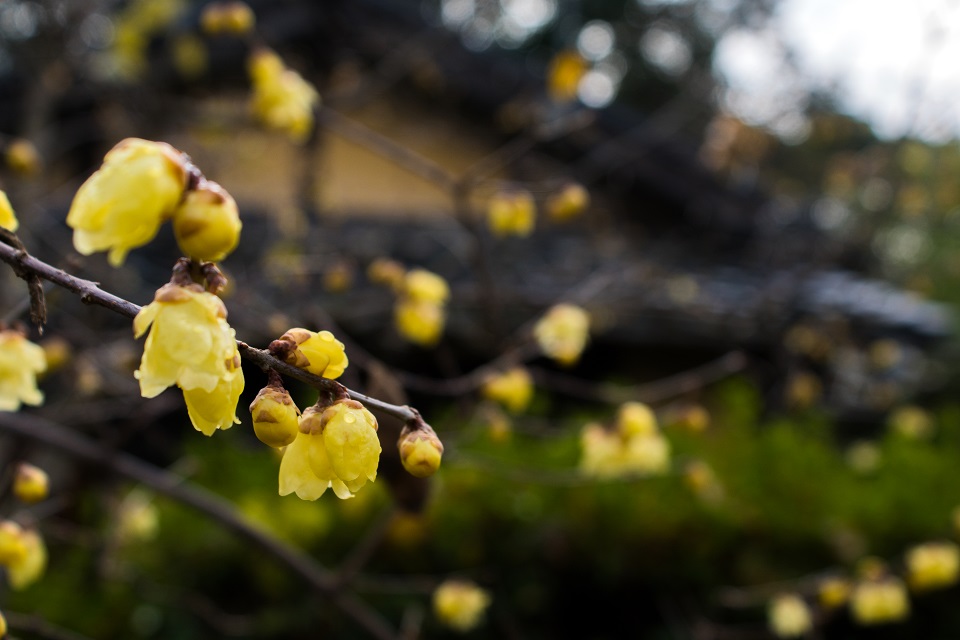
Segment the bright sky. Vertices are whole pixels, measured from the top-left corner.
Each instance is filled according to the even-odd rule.
[[[798,80],[820,88],[835,88],[839,108],[870,123],[881,137],[896,137],[911,133],[933,142],[960,136],[960,0],[784,0],[778,8],[770,32],[740,31],[728,34],[719,47],[716,68],[727,77],[733,89],[727,99],[727,106],[751,122],[767,124],[786,133],[801,126],[794,106],[802,99],[796,89]],[[787,55],[794,55],[801,77],[784,73],[781,63]]]

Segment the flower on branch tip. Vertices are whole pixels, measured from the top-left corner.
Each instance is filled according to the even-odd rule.
[[[201,29],[208,35],[243,35],[249,33],[255,26],[255,16],[251,8],[244,2],[230,1],[212,2],[205,7],[200,18]]]
[[[269,385],[262,388],[251,404],[250,408],[255,434],[260,441],[269,446],[278,448],[290,445],[295,439],[299,430],[299,422],[300,412],[286,388]]]
[[[234,250],[239,242],[242,225],[239,216],[238,208],[233,198],[218,184],[210,181],[203,181],[197,189],[188,191],[182,202],[173,213],[173,229],[177,243],[185,255],[202,262],[217,262],[222,260]]]
[[[415,477],[422,478],[430,477],[438,471],[441,463],[444,446],[431,426],[421,423],[412,428],[408,425],[402,429],[398,443],[398,447],[401,461],[406,471]]]
[[[13,487],[13,494],[22,502],[30,504],[39,502],[47,498],[49,491],[49,476],[43,469],[28,463],[22,463],[17,466],[14,476]]]
[[[798,594],[780,594],[770,601],[768,608],[768,619],[771,630],[778,638],[796,638],[807,634],[813,627],[812,615],[808,606]]]
[[[921,544],[910,549],[906,554],[907,582],[914,591],[932,590],[948,587],[956,583],[960,574],[960,549],[956,544],[944,541]]]
[[[17,411],[22,403],[34,406],[40,405],[44,398],[43,393],[37,388],[37,375],[46,370],[46,358],[42,348],[26,339],[20,332],[11,330],[1,330],[0,335],[0,411]]]
[[[551,220],[555,222],[564,222],[580,216],[590,205],[590,194],[580,183],[568,182],[548,198],[545,204],[546,211]]]
[[[359,402],[352,400],[341,400],[327,407],[312,406],[304,410],[299,422],[299,429],[294,441],[285,449],[279,472],[279,494],[283,496],[294,493],[303,500],[316,500],[330,487],[340,499],[351,498],[365,484],[376,479],[381,448],[377,434],[378,425],[374,416]]]
[[[349,363],[345,350],[344,344],[335,338],[331,332],[327,331],[314,332],[303,328],[293,328],[286,331],[278,340],[288,343],[288,349],[284,356],[284,360],[293,365],[306,370],[318,376],[330,379],[335,379],[342,375]]]
[[[183,196],[187,182],[187,174],[183,155],[166,143],[129,138],[120,142],[105,156],[103,164],[80,188],[75,196],[67,217],[67,224],[74,229],[73,242],[77,251],[86,256],[99,251],[109,251],[108,260],[113,267],[121,265],[130,250],[148,243],[155,237],[163,221],[170,217]]]
[[[577,362],[588,340],[590,319],[586,311],[577,306],[569,304],[558,304],[549,309],[534,327],[534,336],[542,352],[562,365],[571,366]]]
[[[862,625],[873,625],[901,621],[910,615],[910,605],[906,588],[901,579],[891,576],[874,579],[869,579],[861,581],[854,587],[850,597],[850,609],[854,621]]]
[[[521,237],[529,236],[532,232],[534,227],[536,214],[536,204],[532,195],[527,190],[511,190],[495,193],[488,203],[487,212],[488,226],[493,234],[499,237],[513,235]]]
[[[8,230],[14,232],[18,229],[19,224],[11,204],[6,194],[3,190],[0,190],[0,227]]]
[[[199,285],[182,286],[170,283],[158,290],[152,303],[142,308],[134,320],[135,338],[149,331],[139,369],[135,372],[143,397],[153,398],[169,386],[178,385],[183,391],[191,421],[196,429],[210,436],[216,429],[226,429],[239,421],[236,417],[236,406],[244,385],[244,380],[234,331],[226,321],[226,309],[219,298],[202,290]]]
[[[515,414],[523,412],[527,407],[533,395],[533,381],[529,372],[524,367],[517,367],[508,371],[491,376],[484,383],[481,390],[484,397],[497,402],[504,406],[510,412]]]
[[[287,68],[277,54],[267,49],[259,49],[252,54],[248,65],[253,87],[253,97],[252,106],[254,113],[268,128],[284,132],[295,142],[303,142],[308,138],[314,127],[314,110],[319,104],[319,95],[313,87],[296,72]]]
[[[486,610],[492,602],[489,593],[471,581],[463,580],[447,580],[438,586],[434,592],[432,600],[434,613],[438,619],[453,630],[463,633],[470,631],[480,624]]]

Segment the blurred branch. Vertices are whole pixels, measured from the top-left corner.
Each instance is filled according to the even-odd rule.
[[[3,614],[7,621],[9,628],[14,631],[28,633],[42,640],[92,640],[87,637],[76,632],[57,626],[41,617],[36,615],[17,612],[4,608]]]

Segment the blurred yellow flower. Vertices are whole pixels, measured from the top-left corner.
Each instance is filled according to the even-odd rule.
[[[859,625],[873,625],[899,621],[906,618],[910,611],[910,605],[906,589],[902,581],[898,578],[892,576],[873,580],[860,581],[853,589],[850,600],[850,607],[853,618]]]
[[[784,594],[776,596],[768,605],[768,619],[771,630],[778,638],[796,638],[807,634],[813,627],[810,609],[801,597],[795,594]]]
[[[536,204],[532,195],[527,190],[512,190],[495,193],[488,203],[487,212],[488,226],[493,234],[500,237],[512,235],[523,237],[529,236],[532,232],[534,227],[536,214]]]
[[[648,405],[638,402],[628,402],[621,405],[618,411],[616,424],[619,431],[624,437],[639,435],[651,435],[656,433],[658,428],[656,415]]]
[[[6,150],[5,159],[8,167],[12,170],[18,173],[27,175],[35,173],[40,169],[40,156],[34,144],[28,140],[20,138],[12,141],[8,146]]]
[[[0,190],[0,227],[15,232],[18,228],[19,224],[11,204],[6,194],[3,190]]]
[[[17,468],[14,475],[13,488],[14,495],[21,501],[28,504],[39,502],[47,498],[49,491],[49,479],[48,474],[37,466],[27,463],[21,463]]]
[[[201,15],[200,22],[203,32],[209,35],[227,34],[232,35],[243,35],[249,33],[255,25],[255,16],[251,8],[245,2],[231,1],[213,2],[205,6]]]
[[[547,92],[551,99],[560,103],[570,102],[576,98],[580,81],[588,69],[588,62],[576,52],[571,50],[565,50],[557,53],[550,62],[547,75]]]
[[[446,318],[444,308],[439,304],[428,302],[422,302],[402,297],[397,300],[394,309],[394,315],[395,325],[400,335],[411,342],[427,347],[435,345],[439,340],[443,332]]]
[[[201,186],[187,193],[183,201],[174,211],[172,220],[175,237],[180,248],[188,257],[201,261],[217,262],[222,260],[234,250],[239,242],[242,225],[240,221],[237,205],[233,198],[218,184],[207,181]]]
[[[67,224],[74,229],[73,243],[77,251],[86,256],[98,251],[109,250],[108,260],[112,266],[120,266],[131,249],[144,245],[155,237],[162,222],[170,217],[183,195],[186,184],[186,173],[182,155],[168,144],[131,138],[119,142],[105,157],[103,164],[78,190],[67,217]]]
[[[523,412],[527,407],[533,395],[533,381],[529,372],[524,367],[516,367],[508,371],[491,376],[484,383],[481,390],[484,397],[500,403],[510,412],[515,414]]]
[[[818,589],[818,600],[821,606],[828,610],[839,608],[847,603],[851,594],[852,586],[849,580],[839,577],[830,577],[821,582]]]
[[[23,403],[35,406],[40,405],[44,398],[43,393],[37,388],[36,375],[46,370],[46,357],[41,347],[27,340],[23,334],[10,330],[2,330],[0,334],[0,411],[17,411]]]
[[[449,285],[442,277],[432,272],[422,269],[412,269],[405,274],[402,285],[402,294],[411,300],[423,303],[442,304],[446,302],[450,295]]]
[[[16,590],[25,589],[38,580],[44,573],[47,562],[47,551],[44,543],[38,531],[34,529],[24,529],[21,538],[25,548],[25,554],[20,558],[6,564],[7,574],[11,589]]]
[[[933,435],[933,421],[929,413],[920,407],[910,405],[900,407],[891,413],[888,420],[888,426],[894,433],[905,438],[915,440],[928,438]]]
[[[235,417],[236,407],[244,382],[234,331],[226,322],[226,309],[219,298],[202,290],[198,285],[183,286],[168,284],[158,290],[152,303],[142,308],[134,320],[135,337],[139,338],[150,329],[139,368],[134,375],[140,381],[141,395],[150,399],[176,383],[183,391],[191,420],[195,428],[209,436],[217,429],[225,429],[240,421]]]
[[[447,580],[437,587],[433,595],[433,609],[437,618],[447,626],[454,630],[462,633],[470,631],[480,623],[486,610],[490,604],[491,600],[489,593],[472,582],[464,580]]]
[[[960,549],[956,544],[949,542],[931,542],[912,547],[906,555],[907,582],[914,591],[920,591],[944,588],[955,584],[960,576]]]
[[[294,344],[294,349],[287,357],[287,361],[316,375],[330,379],[336,379],[342,374],[349,363],[343,343],[337,340],[330,331],[315,332],[301,328],[292,328],[285,332],[279,339]]]
[[[262,388],[250,405],[250,411],[256,436],[263,443],[276,448],[287,446],[294,441],[299,430],[299,420],[300,412],[289,393],[285,388],[268,385]]]
[[[297,73],[285,67],[284,63],[273,51],[261,49],[254,52],[249,61],[249,71],[253,86],[253,95],[252,106],[254,113],[268,128],[284,132],[295,142],[304,142],[312,132],[314,125],[314,110],[319,104],[319,96],[315,89]]]
[[[546,211],[551,220],[555,222],[564,222],[580,216],[590,205],[590,194],[581,184],[569,182],[548,198],[545,204]]]
[[[668,472],[670,468],[671,456],[670,442],[660,434],[630,436],[625,443],[622,464],[622,472],[629,473],[658,475]]]
[[[543,353],[564,366],[569,366],[576,363],[586,345],[588,339],[590,318],[586,311],[579,307],[569,304],[558,304],[548,310],[544,317],[539,320],[534,329],[534,335]]]
[[[14,564],[23,562],[27,554],[27,547],[24,540],[22,527],[16,522],[11,520],[3,520],[0,524],[0,565],[7,566]]]
[[[585,475],[602,478],[607,477],[614,477],[620,473],[623,442],[619,435],[609,431],[599,424],[591,423],[586,425],[581,432],[581,450],[580,471]]]

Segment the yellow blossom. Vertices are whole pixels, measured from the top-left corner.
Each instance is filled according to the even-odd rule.
[[[17,468],[14,476],[13,493],[20,501],[27,503],[34,503],[39,502],[47,498],[49,491],[49,477],[45,471],[29,463],[21,463]]]
[[[3,190],[0,190],[0,227],[15,232],[18,228],[19,224],[11,204],[6,194]]]
[[[308,407],[302,414],[296,439],[285,450],[279,473],[279,492],[281,496],[294,493],[303,500],[316,500],[330,487],[340,499],[351,498],[366,482],[375,480],[381,449],[377,435],[377,423],[375,417],[358,402],[351,400],[342,400],[328,407]]]
[[[484,397],[502,404],[506,409],[515,414],[523,412],[528,406],[533,394],[533,382],[529,372],[525,368],[517,367],[506,372],[495,375],[487,379],[483,385],[482,390]]]
[[[428,347],[436,344],[442,335],[445,323],[445,310],[441,305],[428,302],[419,302],[405,298],[399,298],[396,303],[394,309],[395,325],[400,335],[413,343]]]
[[[440,466],[444,447],[432,428],[426,427],[411,429],[405,427],[402,432],[398,446],[402,464],[408,473],[419,478],[425,478],[431,476],[437,472]]]
[[[487,213],[488,226],[494,235],[501,237],[511,235],[523,237],[529,236],[534,228],[536,212],[536,205],[532,195],[527,190],[513,190],[496,193],[488,202]]]
[[[251,8],[245,2],[226,1],[209,3],[204,9],[200,19],[201,27],[205,34],[212,35],[226,34],[233,35],[243,35],[249,33],[255,25],[255,16]]]
[[[573,365],[579,359],[588,339],[590,318],[586,311],[579,307],[569,304],[558,304],[548,310],[544,317],[539,320],[534,329],[534,335],[540,347],[544,354],[565,366]]]
[[[895,433],[905,438],[914,440],[929,438],[933,433],[933,421],[929,413],[919,407],[910,405],[901,407],[892,413],[888,420],[888,427]]]
[[[172,221],[175,237],[180,248],[186,255],[196,260],[215,262],[221,261],[235,249],[239,242],[241,226],[237,205],[233,198],[218,184],[206,181],[202,186],[187,193],[183,201],[174,212]]]
[[[260,441],[270,446],[278,448],[286,446],[293,442],[299,430],[299,419],[300,413],[289,393],[285,388],[268,385],[261,390],[251,404],[250,409],[255,433]]]
[[[413,269],[405,274],[402,286],[402,294],[416,302],[436,304],[443,304],[449,299],[450,291],[447,282],[440,276],[432,272],[422,269]]]
[[[159,512],[154,501],[150,495],[144,491],[135,489],[125,496],[118,506],[116,513],[115,535],[118,542],[125,544],[151,540],[156,536],[159,528]]]
[[[282,60],[272,51],[261,49],[253,54],[249,62],[249,70],[253,86],[253,100],[252,105],[255,115],[269,128],[284,132],[295,142],[303,142],[308,138],[314,127],[314,109],[319,105],[319,96],[314,88],[297,73],[285,67]]]
[[[189,414],[194,427],[209,436],[217,429],[225,429],[238,422],[235,415],[236,407],[244,382],[234,331],[226,322],[226,309],[219,298],[202,290],[198,285],[183,286],[168,284],[157,291],[154,301],[142,309],[134,319],[135,336],[139,338],[150,328],[140,365],[134,376],[140,380],[141,395],[150,399],[176,383],[183,391]]]
[[[960,549],[956,544],[949,542],[931,542],[911,548],[906,555],[907,580],[911,588],[916,591],[930,590],[948,587],[957,582],[960,571]]]
[[[637,402],[627,402],[620,406],[617,416],[617,427],[620,433],[625,437],[636,435],[653,435],[658,429],[656,416],[650,407],[643,403]]]
[[[40,169],[40,157],[35,145],[28,140],[24,139],[16,139],[10,143],[6,150],[5,159],[8,166],[15,172],[28,175],[35,173]]]
[[[809,608],[802,598],[795,594],[783,594],[774,598],[770,603],[768,609],[768,616],[770,627],[774,634],[781,638],[796,638],[807,634],[812,628],[812,617]]]
[[[590,423],[584,427],[581,433],[581,444],[582,454],[580,464],[580,471],[586,475],[597,477],[614,477],[620,472],[621,466],[623,442],[619,435],[608,431],[598,424]]]
[[[566,184],[558,191],[549,197],[544,205],[550,219],[556,222],[564,222],[580,215],[590,206],[590,194],[581,184],[571,182]]]
[[[847,603],[849,599],[852,588],[850,581],[840,577],[830,577],[821,582],[818,589],[818,600],[821,606],[827,609],[835,609]]]
[[[656,475],[665,473],[669,471],[671,458],[670,443],[662,436],[658,434],[631,436],[625,443],[622,466],[623,471],[628,473],[651,474]]]
[[[580,81],[588,69],[588,63],[576,51],[565,50],[557,53],[550,62],[547,75],[547,90],[550,97],[553,101],[561,103],[569,102],[576,98]]]
[[[301,328],[293,328],[283,334],[279,340],[291,343],[295,347],[287,357],[286,361],[319,376],[331,379],[337,379],[342,374],[349,363],[343,343],[337,340],[330,331],[315,332]]]
[[[182,154],[166,143],[130,138],[119,143],[105,156],[103,164],[78,190],[67,217],[67,224],[74,229],[73,243],[77,251],[85,255],[109,249],[108,261],[114,266],[120,266],[131,249],[144,245],[155,237],[162,222],[170,217],[183,195],[186,184],[186,174]]]
[[[6,619],[4,615],[0,612],[0,638],[4,638],[7,636],[8,628],[8,624]]]
[[[861,625],[870,625],[894,622],[905,619],[909,615],[910,607],[907,591],[902,581],[894,576],[872,580],[862,581],[855,586],[851,594],[850,603],[851,612],[854,620]]]
[[[406,275],[406,271],[401,264],[393,260],[386,258],[377,258],[368,265],[367,272],[367,277],[372,283],[391,287],[399,292],[402,292]]]
[[[10,520],[3,520],[0,524],[0,565],[6,566],[23,562],[27,554],[27,547],[24,540],[22,527],[14,521]]]
[[[46,360],[43,348],[29,341],[20,332],[9,330],[0,331],[0,411],[17,411],[23,403],[34,406],[42,404],[44,398],[43,393],[37,388],[36,377],[46,369]]]
[[[438,619],[450,628],[462,633],[472,630],[481,622],[485,611],[490,604],[491,600],[489,593],[470,581],[462,580],[447,580],[437,587],[433,595],[433,610]]]
[[[47,562],[47,551],[44,543],[38,531],[34,529],[25,529],[22,535],[22,539],[26,552],[22,558],[11,562],[6,565],[8,578],[11,588],[15,590],[21,590],[28,587],[39,579],[45,570]]]

